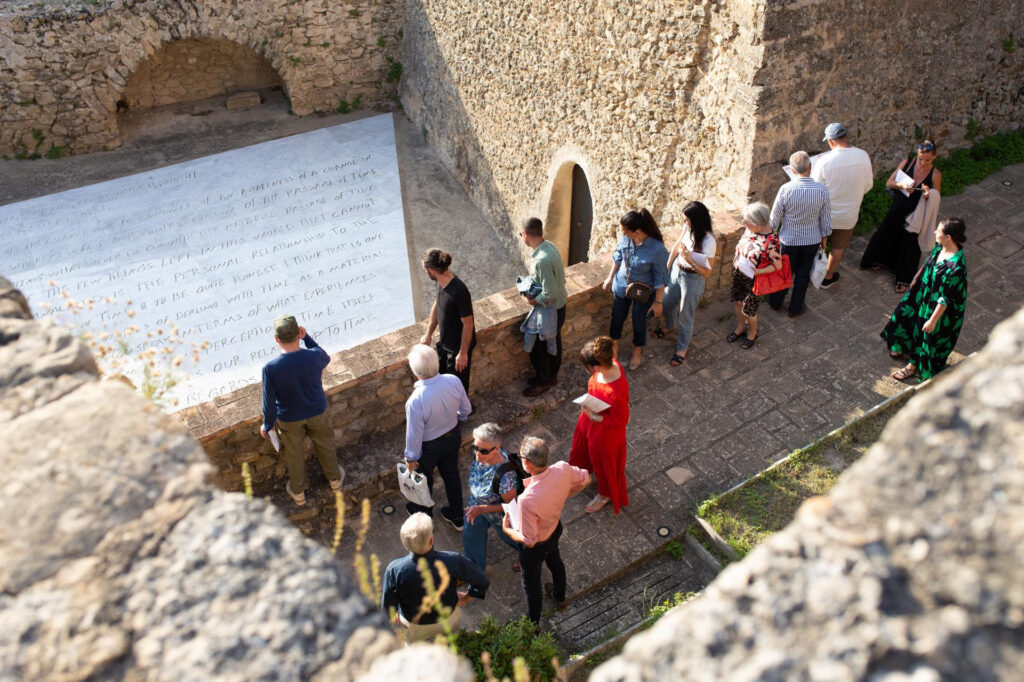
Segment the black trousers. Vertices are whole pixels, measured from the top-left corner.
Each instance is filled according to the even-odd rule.
[[[439,372],[443,374],[448,374],[457,376],[462,383],[468,395],[469,393],[469,387],[473,348],[471,347],[467,356],[467,364],[464,370],[460,372],[455,369],[457,352],[449,351],[443,348],[439,344],[435,347],[439,358]]]
[[[453,431],[437,439],[423,443],[419,462],[418,471],[426,477],[428,487],[433,497],[433,474],[435,467],[443,480],[450,510],[448,517],[460,521],[464,515],[462,485],[458,465],[458,453],[461,442],[461,430],[457,426]],[[410,503],[410,507],[432,516],[432,508]]]
[[[782,245],[782,253],[789,256],[793,278],[792,295],[789,308],[790,314],[797,314],[802,311],[808,287],[810,283],[810,274],[813,267],[815,257],[820,247],[820,242],[811,245],[797,246]],[[773,293],[768,296],[769,305],[776,310],[780,309],[789,290],[789,288],[781,291]]]
[[[543,594],[541,583],[541,567],[546,563],[552,575],[553,581],[553,598],[559,602],[565,601],[567,587],[565,566],[560,556],[558,543],[562,533],[562,525],[560,521],[550,538],[531,547],[522,546],[519,551],[522,584],[527,599],[528,615],[532,622],[539,623],[542,607]]]
[[[557,334],[556,338],[557,352],[555,356],[550,355],[547,348],[547,342],[537,338],[530,353],[530,360],[536,374],[532,382],[538,385],[546,385],[551,383],[557,376],[561,363],[563,350],[561,330],[565,322],[566,312],[566,306],[557,310]]]

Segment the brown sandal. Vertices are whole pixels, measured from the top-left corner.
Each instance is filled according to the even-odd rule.
[[[917,367],[911,364],[907,364],[907,365],[891,373],[891,377],[899,381],[905,381],[917,375],[918,373]]]

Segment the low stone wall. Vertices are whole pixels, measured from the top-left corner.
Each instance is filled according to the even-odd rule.
[[[121,0],[100,3],[71,0],[54,5],[42,2],[3,3],[0,15],[0,155],[45,154],[54,146],[77,154],[119,145],[118,101],[142,105],[192,99],[252,87],[273,78],[282,85],[296,114],[335,110],[343,99],[350,104],[358,97],[363,107],[391,106],[396,94],[404,5],[400,0],[286,0],[279,2],[241,0],[229,4],[197,1]],[[223,60],[224,55],[245,53],[245,61],[258,64],[262,78],[254,80],[251,68],[243,79],[236,59]],[[147,84],[138,82],[148,76],[155,80]]]
[[[1024,309],[994,329],[987,345],[974,359],[938,377],[928,390],[915,396],[892,418],[878,443],[842,476],[830,495],[805,500],[794,522],[722,572],[700,597],[662,618],[651,630],[629,640],[620,655],[598,668],[591,677],[594,682],[692,680],[826,680],[837,682],[868,680],[1019,680],[1024,659]]]
[[[82,341],[48,319],[33,320],[24,298],[0,277],[0,426],[6,438],[0,456],[5,481],[0,511],[0,678],[27,680],[283,680],[310,679],[316,682],[393,679],[395,669],[411,665],[378,607],[363,597],[342,564],[323,546],[302,536],[271,503],[221,491],[208,481],[213,469],[203,452],[179,425],[118,381],[97,381],[95,362]],[[470,664],[440,646],[416,648],[417,662],[443,679],[472,680]]]
[[[404,404],[415,382],[407,364],[408,350],[422,337],[423,325],[417,323],[334,355],[324,375],[329,414],[344,466],[358,462],[373,445],[366,442],[373,437],[404,425]],[[257,435],[261,418],[261,385],[257,383],[210,401],[177,412],[194,438],[202,444],[218,469],[216,480],[226,490],[241,490],[241,463],[249,463],[254,482],[259,485],[284,476],[283,464],[270,445]],[[522,350],[522,335],[519,330],[528,307],[514,289],[508,289],[473,302],[478,342],[473,355],[471,395],[485,394],[522,377],[530,370],[527,356]],[[583,343],[608,330],[612,297],[600,287],[610,267],[610,257],[604,256],[592,262],[567,268],[568,305],[563,337],[566,358],[571,361]],[[708,293],[730,286],[732,253],[743,229],[730,214],[716,214],[714,218],[721,256],[708,282]],[[373,496],[385,484],[374,477],[387,471],[367,471],[363,481],[371,487],[357,489],[357,495]],[[396,461],[400,453],[397,449],[387,461]],[[674,240],[675,234],[667,233],[666,240]]]

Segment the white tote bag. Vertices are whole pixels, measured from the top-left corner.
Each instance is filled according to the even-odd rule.
[[[828,266],[828,258],[823,249],[819,249],[815,257],[812,269],[810,275],[810,280],[815,288],[820,288],[826,274]]]
[[[417,505],[428,507],[432,507],[434,504],[427,483],[425,476],[415,471],[410,471],[404,463],[397,463],[397,476],[400,490],[407,499]]]

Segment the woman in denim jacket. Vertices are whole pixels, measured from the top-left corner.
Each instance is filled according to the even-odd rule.
[[[632,310],[633,350],[628,366],[630,370],[636,370],[643,360],[643,349],[646,344],[648,311],[661,316],[664,291],[669,279],[667,267],[668,254],[659,227],[647,209],[627,212],[620,220],[622,236],[613,255],[613,265],[603,284],[604,291],[612,291],[614,298],[609,334],[613,341],[614,356],[618,357],[618,345],[626,318]],[[651,288],[651,295],[645,300],[630,300],[626,298],[627,287],[633,282],[637,282]]]

